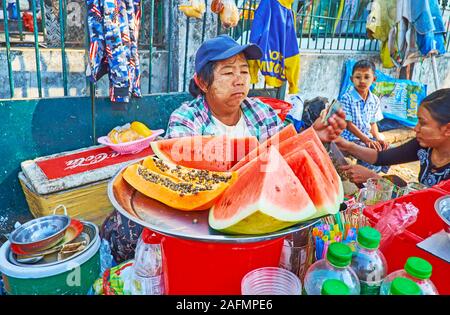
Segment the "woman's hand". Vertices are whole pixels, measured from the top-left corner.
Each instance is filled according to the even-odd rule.
[[[361,165],[344,165],[339,168],[346,174],[350,181],[356,184],[359,184],[364,183],[370,178],[380,178],[380,176],[375,172]]]
[[[340,109],[328,119],[328,125],[322,122],[322,117],[327,114],[323,110],[319,119],[318,117],[312,126],[317,133],[319,137],[322,142],[329,142],[333,141],[338,138],[347,125],[345,118],[344,110]]]
[[[339,137],[337,137],[334,141],[334,142],[341,151],[348,153],[352,150],[351,149],[354,144],[354,143],[344,139],[345,138]]]

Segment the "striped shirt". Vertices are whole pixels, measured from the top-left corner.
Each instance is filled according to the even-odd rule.
[[[213,121],[211,112],[204,96],[200,96],[190,102],[183,104],[171,114],[168,125],[165,137],[170,138],[199,135],[219,135],[220,131],[219,127]],[[255,136],[261,142],[274,134],[285,126],[274,110],[268,105],[255,98],[246,98],[241,104],[241,108],[245,122],[251,135]]]
[[[383,115],[381,111],[380,101],[378,97],[369,91],[369,93],[366,101],[365,102],[355,88],[353,86],[342,96],[341,103],[346,116],[346,120],[351,122],[364,134],[370,138],[373,138],[370,132],[372,123],[375,123],[383,119]],[[347,129],[342,132],[342,137],[350,141],[354,141],[361,140]]]

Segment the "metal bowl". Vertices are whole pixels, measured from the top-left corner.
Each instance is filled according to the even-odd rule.
[[[445,196],[441,197],[435,201],[435,209],[440,218],[443,220],[446,225],[445,230],[449,238],[450,238],[450,195]]]
[[[32,220],[22,225],[12,232],[9,237],[10,242],[14,245],[15,250],[20,251],[25,254],[33,254],[31,253],[42,251],[55,245],[61,241],[65,234],[65,231],[70,224],[71,220],[69,216],[61,215],[51,215]]]

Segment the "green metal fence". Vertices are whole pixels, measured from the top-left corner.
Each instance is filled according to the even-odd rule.
[[[216,15],[211,13],[210,6],[211,0],[205,0],[206,12],[201,20],[185,17],[177,8],[181,0],[147,0],[141,2],[142,8],[140,39],[139,44],[141,50],[148,51],[148,69],[140,69],[148,74],[148,85],[142,87],[142,93],[148,93],[186,91],[192,71],[192,38],[201,36],[202,41],[211,34],[211,28],[218,34],[227,33],[242,44],[248,43],[254,14],[260,0],[234,0],[240,11],[240,20],[236,28],[224,29]],[[295,13],[298,41],[301,51],[313,50],[320,51],[340,50],[365,51],[376,51],[380,48],[378,41],[368,39],[365,30],[365,6],[369,0],[353,1],[358,4],[350,14],[342,4],[348,2],[343,0],[294,0],[293,9]],[[84,0],[30,0],[31,6],[28,14],[23,9],[19,0],[15,0],[16,9],[20,16],[27,14],[32,16],[32,31],[24,25],[22,18],[12,20],[8,8],[9,0],[1,0],[3,17],[9,16],[3,20],[4,41],[6,52],[6,66],[8,70],[9,98],[17,98],[12,61],[12,53],[16,46],[29,46],[34,48],[36,70],[35,72],[38,96],[42,97],[43,82],[42,78],[41,53],[45,47],[54,45],[50,43],[48,25],[48,14],[45,2],[50,2],[57,12],[55,19],[59,25],[59,41],[57,45],[61,56],[61,80],[64,97],[68,95],[70,86],[67,45],[74,47],[74,43],[68,43],[66,35],[71,35],[67,23],[68,7],[75,1],[84,4]],[[157,72],[158,80],[165,80],[165,90],[153,89],[155,73],[152,63],[155,52],[163,52],[167,54],[166,73]],[[450,6],[447,0],[440,0],[446,21],[448,39],[450,36]],[[78,49],[84,47],[88,53],[89,42],[86,30],[83,39],[78,45]],[[85,94],[94,93],[96,87],[86,80]],[[185,26],[184,38],[177,37],[180,26]],[[17,31],[11,31],[11,22],[17,23]],[[183,47],[184,55],[179,56],[179,47]],[[85,21],[85,7],[81,19]],[[176,80],[183,80],[180,85]],[[447,51],[450,47],[447,41]]]

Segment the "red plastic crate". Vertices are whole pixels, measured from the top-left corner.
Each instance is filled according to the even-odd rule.
[[[432,264],[433,268],[433,273],[431,279],[436,286],[440,294],[450,294],[450,281],[448,281],[448,274],[450,274],[450,264],[443,260],[423,250],[415,245],[428,237],[444,228],[445,224],[439,217],[434,208],[434,204],[437,199],[450,193],[441,188],[433,188],[435,187],[416,192],[373,206],[364,209],[364,215],[368,217],[373,226],[378,222],[380,214],[386,205],[390,206],[395,203],[410,202],[419,209],[417,221],[409,227],[402,233],[396,236],[393,240],[383,251],[388,263],[388,273],[403,268],[408,257],[415,256],[423,258]]]

